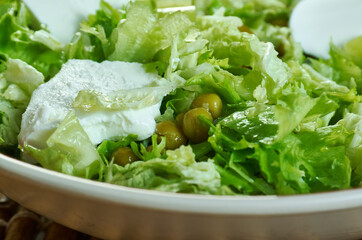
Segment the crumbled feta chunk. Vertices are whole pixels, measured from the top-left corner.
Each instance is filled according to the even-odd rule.
[[[100,63],[89,60],[69,60],[55,77],[34,91],[31,100],[27,109],[23,115],[19,137],[19,142],[21,145],[28,144],[38,148],[46,148],[46,141],[72,109],[72,104],[80,91],[89,89],[98,91],[105,94],[122,89],[129,89],[145,87],[161,78],[156,74],[146,73],[141,64],[115,61],[111,62],[107,61]],[[139,140],[146,139],[154,133],[156,124],[154,119],[160,114],[159,110],[160,102],[153,105],[138,109],[116,110],[83,111],[78,109],[75,112],[82,126],[90,138],[92,144],[97,144],[106,139],[118,136],[126,136],[130,134],[138,135]]]

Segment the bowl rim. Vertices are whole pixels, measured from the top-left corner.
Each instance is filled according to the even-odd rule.
[[[79,195],[106,203],[110,203],[129,206],[168,211],[200,214],[245,215],[289,215],[296,214],[317,213],[329,211],[338,211],[357,208],[362,208],[362,188],[343,190],[328,192],[297,195],[281,196],[272,195],[270,196],[223,196],[173,193],[133,188],[115,185],[81,178],[60,173],[27,163],[15,158],[0,154],[0,174],[5,174],[14,178],[20,178],[39,185],[43,187],[49,187],[73,195]]]

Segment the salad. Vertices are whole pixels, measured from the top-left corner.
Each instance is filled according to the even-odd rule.
[[[157,11],[157,1],[135,1],[117,10],[103,0],[96,13],[80,24],[80,29],[69,44],[61,44],[34,18],[22,2],[14,0],[0,0],[0,144],[2,153],[63,173],[118,185],[171,192],[224,195],[242,194],[247,195],[298,194],[362,187],[362,54],[360,50],[361,38],[354,39],[343,47],[330,44],[330,59],[318,59],[304,54],[299,44],[293,41],[288,24],[290,14],[297,1],[291,0],[243,0],[237,1],[195,0],[196,10],[169,12]],[[50,114],[34,102],[43,106],[55,106]],[[178,3],[163,1],[163,7]],[[111,82],[116,79],[125,79],[122,84]]]

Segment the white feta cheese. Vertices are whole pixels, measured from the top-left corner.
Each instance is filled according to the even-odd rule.
[[[146,73],[141,64],[137,63],[117,62],[111,62],[107,61],[100,63],[94,62],[90,60],[69,60],[55,77],[34,91],[31,100],[27,109],[23,115],[19,137],[19,142],[21,145],[28,144],[38,148],[46,148],[46,141],[72,109],[72,104],[80,91],[90,89],[106,94],[112,92],[122,89],[129,89],[145,87],[161,78],[156,74]],[[160,103],[138,109],[112,110],[85,111],[78,109],[75,112],[82,126],[90,138],[92,144],[97,144],[106,139],[119,136],[126,136],[130,134],[138,135],[138,139],[142,140],[151,136],[154,132],[156,124],[154,119],[160,115],[159,107]]]

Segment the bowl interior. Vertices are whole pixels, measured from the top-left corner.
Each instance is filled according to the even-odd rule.
[[[15,198],[22,193],[15,190],[21,180],[29,183],[33,183],[42,188],[49,188],[73,194],[86,196],[89,198],[101,199],[102,201],[163,210],[200,213],[229,214],[233,215],[244,214],[260,215],[289,214],[338,210],[350,208],[362,207],[362,188],[353,189],[330,192],[299,195],[287,196],[219,196],[188,194],[170,193],[125,187],[113,185],[106,183],[70,176],[49,170],[20,161],[1,154],[0,157],[0,173],[2,177],[6,176],[13,181],[10,185],[0,184],[0,190],[6,193],[10,191]]]

